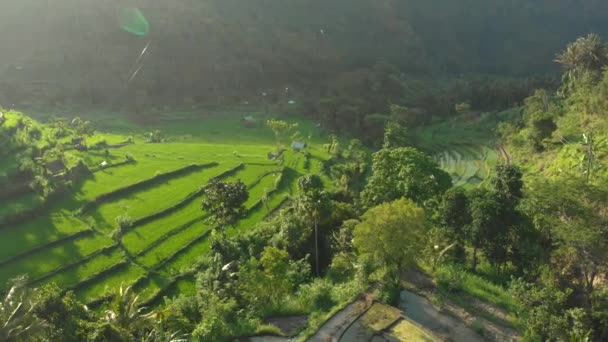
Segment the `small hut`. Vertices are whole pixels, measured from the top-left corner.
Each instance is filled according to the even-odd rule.
[[[47,172],[52,175],[55,176],[65,172],[66,171],[66,167],[64,163],[60,160],[57,160],[46,163],[44,166]]]
[[[86,151],[88,150],[87,146],[83,137],[75,137],[77,138],[72,138],[72,144],[74,148],[80,151]]]
[[[257,122],[255,118],[252,116],[248,116],[244,118],[243,119],[243,123],[246,128],[251,128],[255,127]]]
[[[305,142],[297,141],[293,141],[292,144],[292,148],[296,151],[298,152],[302,150],[307,147],[307,144]]]

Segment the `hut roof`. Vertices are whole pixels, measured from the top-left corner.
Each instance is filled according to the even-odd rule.
[[[65,164],[60,160],[54,160],[56,161],[52,161],[45,164],[45,168],[50,172],[53,174],[56,174],[64,171],[66,168]]]

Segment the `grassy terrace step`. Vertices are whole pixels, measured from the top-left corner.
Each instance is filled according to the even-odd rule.
[[[40,196],[37,193],[31,192],[22,195],[16,198],[0,200],[0,222],[4,222],[8,218],[13,215],[32,210],[40,206],[43,202]]]
[[[125,165],[118,168],[97,172],[91,177],[81,183],[76,198],[80,201],[90,201],[107,192],[122,188],[145,179],[153,178],[157,173],[164,173],[181,168],[187,165],[198,164],[217,163],[221,165],[236,164],[243,162],[268,162],[265,156],[268,151],[268,147],[258,146],[213,145],[194,143],[167,143],[165,144],[136,144],[126,146],[120,149],[120,153],[133,155],[138,163]],[[236,149],[243,158],[236,157],[232,154]]]
[[[142,268],[129,262],[115,269],[111,272],[105,274],[101,277],[97,278],[93,281],[75,289],[75,293],[78,298],[86,303],[89,303],[106,296],[108,290],[112,291],[119,288],[122,284],[129,285],[134,283],[139,279],[146,275],[146,271]]]
[[[150,267],[158,267],[159,264],[167,262],[168,258],[171,258],[177,254],[181,254],[182,249],[191,249],[186,246],[195,246],[200,245],[196,242],[204,237],[211,227],[207,223],[201,222],[195,222],[178,234],[172,236],[161,243],[154,248],[149,250],[138,257],[138,261],[143,264]],[[250,209],[254,207],[266,189],[269,191],[275,187],[276,177],[274,174],[268,174],[260,180],[255,182],[258,183],[250,189],[250,196],[245,206]]]
[[[138,254],[145,250],[155,242],[160,240],[184,229],[191,224],[202,219],[204,214],[200,208],[200,202],[201,196],[192,199],[184,206],[157,219],[135,227],[123,236],[123,244],[128,251],[133,254]],[[243,168],[239,168],[235,173],[230,173],[224,180],[231,181],[242,178],[251,173],[247,171],[248,167],[244,166]]]
[[[17,259],[11,262],[5,264],[0,267],[0,279],[8,280],[22,274],[27,274],[32,279],[36,279],[59,268],[92,254],[104,247],[111,245],[114,241],[103,236],[93,234],[85,236],[48,248],[44,248],[23,258]]]
[[[209,239],[201,238],[190,245],[182,251],[166,262],[156,270],[160,273],[169,276],[175,276],[181,273],[186,269],[198,258],[209,250]],[[252,227],[257,223],[263,220],[269,212],[262,203],[259,203],[251,209],[246,217],[238,223],[236,227],[228,230],[228,235],[233,235],[240,231],[243,231]],[[272,196],[269,202],[270,213],[275,208],[281,205],[285,199],[285,194],[280,193]]]
[[[103,203],[111,202],[136,192],[145,190],[156,187],[159,183],[168,181],[174,178],[188,175],[188,174],[218,165],[217,163],[201,164],[197,164],[183,165],[179,168],[163,173],[158,172],[152,177],[141,179],[135,182],[104,193],[97,196],[92,200],[86,202],[81,209],[84,213],[94,208],[99,208]]]
[[[192,201],[193,204],[181,209],[167,217],[169,222],[176,222],[176,214],[182,214],[179,216],[192,221],[188,226],[188,224],[177,233],[164,239],[160,236],[161,242],[149,251],[137,258],[137,261],[146,266],[152,267],[173,254],[185,245],[189,244],[207,230],[201,221],[196,221],[196,218],[202,218],[203,213],[198,202]],[[247,203],[254,203],[260,199],[256,199],[264,192],[265,188],[270,189],[274,187],[276,180],[276,173],[269,173],[277,165],[270,164],[268,165],[247,165],[234,174],[228,176],[226,179],[232,181],[237,179],[241,179],[246,183],[255,184],[250,190],[253,195]],[[156,220],[144,225],[137,227],[123,236],[123,244],[127,246],[139,239],[150,236],[148,231],[137,232],[150,224],[158,225],[160,220]],[[81,289],[77,289],[78,294],[89,299],[98,297],[86,297],[91,290],[84,290],[98,286],[97,284],[107,283],[109,277],[114,277],[112,272],[91,280]],[[151,296],[160,291],[160,287],[156,288],[152,284],[158,283],[158,278],[157,281],[147,280],[139,280],[150,282],[150,289],[146,286],[138,285],[145,289],[145,292]],[[141,278],[142,274],[129,278],[122,268],[115,273],[118,273],[117,277],[128,283],[130,283],[126,280],[135,281]],[[140,267],[137,266],[134,268],[139,271]],[[156,237],[160,231],[156,230]],[[128,247],[129,252],[134,252]],[[191,211],[185,210],[190,207]],[[132,238],[136,238],[136,240],[129,240]],[[163,253],[161,256],[157,253]],[[167,285],[163,283],[163,287]]]
[[[177,204],[184,199],[185,195],[207,183],[210,179],[218,175],[221,171],[217,172],[216,165],[211,165],[207,168],[197,168],[183,174],[164,180],[159,179],[148,186],[143,187],[124,194],[125,195],[99,205],[87,214],[94,219],[96,223],[96,227],[107,230],[113,228],[116,224],[114,218],[127,212],[129,216],[136,218],[141,218],[162,210],[167,207]]]
[[[55,283],[64,289],[73,288],[84,281],[95,277],[103,271],[111,268],[125,260],[125,255],[118,247],[114,247],[103,250],[86,261],[69,267],[49,277],[47,277],[35,283],[40,284]]]
[[[41,216],[10,228],[0,229],[0,260],[4,260],[14,256],[54,242],[79,232],[89,229],[87,224],[80,220],[72,216],[68,210],[58,210],[47,216]]]

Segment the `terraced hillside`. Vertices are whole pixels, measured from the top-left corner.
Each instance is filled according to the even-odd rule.
[[[455,186],[474,187],[484,185],[491,175],[493,167],[501,160],[509,160],[508,153],[495,142],[494,130],[498,122],[513,114],[513,110],[499,113],[485,113],[474,119],[464,119],[460,118],[450,122],[445,122],[423,128],[417,132],[416,139],[418,147],[434,157],[444,171],[448,172],[452,177]]]
[[[247,215],[229,233],[245,230],[264,219],[288,200],[295,189],[298,176],[311,172],[320,172],[325,155],[319,143],[311,143],[306,154],[287,150],[280,160],[268,160],[267,153],[274,149],[274,135],[261,124],[254,128],[244,128],[236,115],[221,120],[214,118],[195,121],[171,119],[161,125],[169,134],[169,143],[145,143],[138,128],[133,128],[133,138],[128,138],[124,131],[118,134],[98,133],[88,139],[89,146],[105,139],[104,149],[84,151],[65,149],[65,162],[82,160],[91,172],[72,181],[68,190],[47,201],[31,200],[37,196],[29,192],[18,198],[0,198],[0,208],[10,208],[0,214],[13,217],[24,206],[35,210],[29,214],[0,224],[0,278],[4,281],[27,273],[30,284],[39,285],[54,282],[64,289],[74,290],[77,296],[86,303],[95,304],[108,297],[108,290],[117,288],[121,283],[134,285],[144,302],[152,302],[167,294],[192,291],[195,285],[189,268],[209,247],[209,234],[212,228],[200,206],[203,187],[215,180],[233,181],[240,178],[248,187],[250,197],[246,203]],[[128,217],[132,224],[118,233],[117,217]],[[206,133],[227,127],[233,127],[221,135],[209,137]],[[10,180],[10,166],[2,166]],[[196,127],[200,128],[201,135],[196,136]],[[130,140],[131,144],[118,144]],[[303,124],[308,130],[312,125]]]
[[[461,144],[463,145],[454,145],[438,147],[434,157],[444,171],[448,172],[452,177],[454,185],[459,186],[477,186],[484,183],[490,177],[492,168],[497,162],[499,158],[496,149],[483,145]]]

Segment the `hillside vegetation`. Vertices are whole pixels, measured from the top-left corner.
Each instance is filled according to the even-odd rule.
[[[608,29],[601,17],[608,7],[605,2],[540,1],[357,0],[223,1],[138,2],[138,8],[116,1],[68,0],[58,3],[23,0],[0,4],[0,43],[4,65],[0,65],[0,281],[0,342],[134,342],[266,340],[288,341],[323,340],[352,341],[407,340],[600,342],[608,340],[608,47],[601,35]]]

